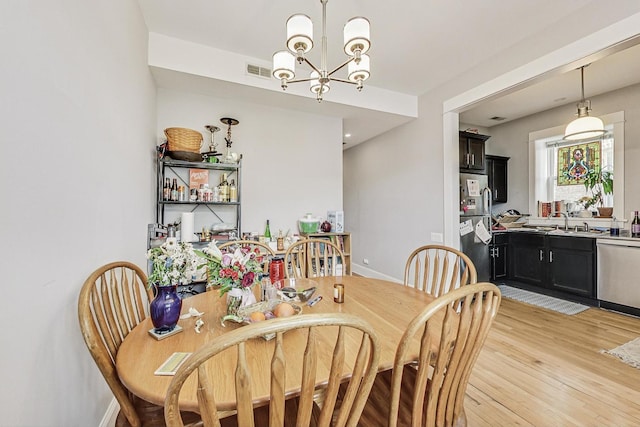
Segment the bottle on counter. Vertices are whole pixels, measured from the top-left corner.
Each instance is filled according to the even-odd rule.
[[[267,219],[266,224],[264,235],[266,241],[271,241],[271,236],[269,220],[268,221]]]
[[[634,237],[640,237],[640,224],[639,211],[634,211],[634,218],[631,224],[631,236]]]

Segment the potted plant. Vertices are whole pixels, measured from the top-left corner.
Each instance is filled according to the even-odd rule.
[[[585,189],[591,192],[592,196],[589,205],[594,205],[596,206],[601,217],[611,217],[613,209],[612,207],[604,207],[603,195],[613,194],[613,172],[607,171],[598,167],[588,171],[584,178]]]

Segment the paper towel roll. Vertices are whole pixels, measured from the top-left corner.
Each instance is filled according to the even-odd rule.
[[[183,212],[181,218],[181,242],[190,242],[194,241],[194,212]]]

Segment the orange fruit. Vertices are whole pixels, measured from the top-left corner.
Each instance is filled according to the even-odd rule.
[[[261,312],[257,311],[252,313],[251,313],[249,317],[252,323],[253,322],[257,322],[265,320],[265,314]]]
[[[293,307],[289,303],[283,302],[279,304],[274,308],[273,312],[276,317],[288,317],[296,313]]]

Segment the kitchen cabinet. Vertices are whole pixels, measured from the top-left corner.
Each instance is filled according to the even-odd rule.
[[[176,160],[166,157],[157,159],[157,171],[156,220],[157,224],[171,223],[179,219],[182,212],[196,212],[196,233],[202,226],[215,230],[217,225],[227,225],[232,229],[225,232],[235,232],[236,236],[241,236],[241,163],[220,163],[192,162]],[[237,201],[194,201],[189,199],[190,171],[196,169],[205,171],[206,180],[210,189],[218,186],[224,173],[227,177],[227,182],[234,181],[237,193]],[[175,178],[178,183],[186,188],[186,200],[164,200],[163,193],[163,186],[166,178],[169,178],[171,183]]]
[[[491,137],[484,135],[462,131],[459,131],[459,163],[460,171],[472,173],[485,173],[485,141]]]
[[[488,176],[488,185],[491,190],[493,203],[506,203],[508,200],[508,187],[507,164],[509,157],[486,155],[485,159],[487,176]]]
[[[508,273],[508,233],[494,233],[492,236],[492,240],[489,246],[490,261],[491,269],[491,280],[493,281],[506,278]]]
[[[596,271],[596,239],[591,238],[547,236],[548,266],[548,286],[552,289],[588,297],[595,297]]]
[[[596,282],[596,239],[586,237],[556,236],[534,233],[519,232],[510,234],[509,245],[509,278],[513,280],[539,288],[562,293],[575,295],[591,299],[595,298]]]
[[[524,283],[540,287],[544,287],[545,281],[545,272],[544,265],[545,259],[544,255],[545,251],[545,236],[542,234],[522,232],[511,233],[509,242],[510,262],[510,278]]]

